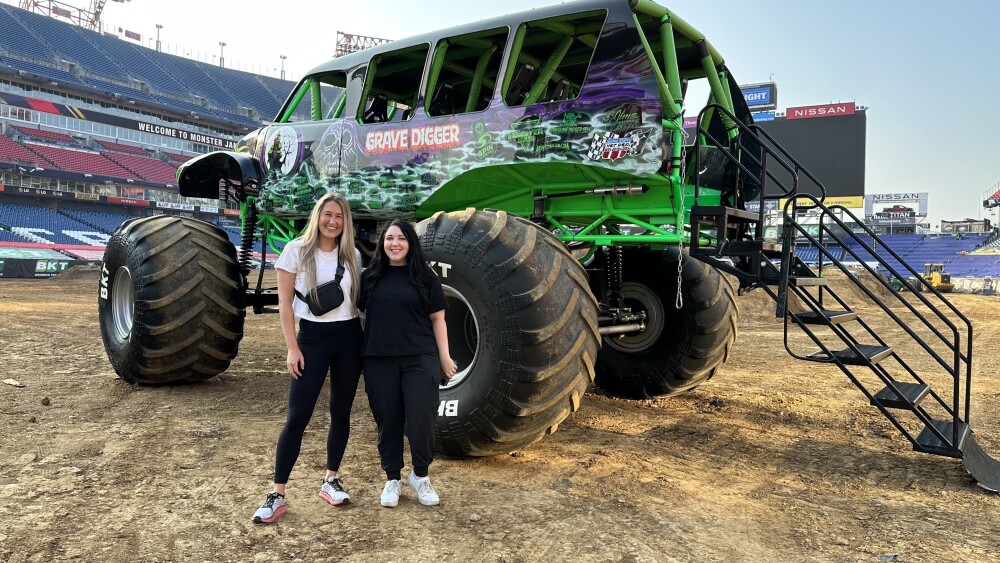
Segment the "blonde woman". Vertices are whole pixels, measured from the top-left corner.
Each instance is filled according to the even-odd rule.
[[[350,432],[350,413],[360,377],[362,329],[357,310],[360,254],[356,249],[350,208],[345,198],[338,193],[327,193],[317,202],[301,235],[287,244],[275,265],[278,278],[279,314],[287,351],[286,367],[290,376],[287,420],[278,438],[273,489],[253,517],[255,523],[271,523],[286,511],[285,488],[291,472],[299,454],[303,435],[328,374],[331,380],[330,404],[331,426],[328,433],[326,473],[319,495],[331,505],[340,506],[351,501],[338,475]],[[339,274],[342,302],[331,310],[324,310],[337,302],[325,291],[334,288]],[[295,332],[295,318],[299,318],[299,333]]]

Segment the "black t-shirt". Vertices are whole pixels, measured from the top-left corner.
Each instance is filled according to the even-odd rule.
[[[397,356],[427,354],[437,355],[437,347],[429,315],[447,308],[440,280],[435,274],[428,295],[428,307],[424,306],[419,289],[411,282],[407,266],[390,266],[369,295],[363,295],[359,300],[359,309],[366,311],[362,356]],[[362,275],[362,289],[373,271],[367,269]]]

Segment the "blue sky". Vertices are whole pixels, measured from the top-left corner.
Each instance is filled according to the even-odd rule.
[[[829,3],[751,0],[735,2],[661,1],[705,34],[726,59],[739,83],[777,82],[779,108],[850,100],[868,107],[866,189],[868,193],[929,192],[929,219],[935,228],[940,219],[994,218],[980,207],[982,194],[1000,181],[1000,104],[1000,73],[997,69],[1000,52],[1000,1],[958,1],[945,8],[944,3],[841,0]],[[392,39],[555,3],[548,0],[507,0],[500,2],[425,0],[388,0],[359,2],[244,0],[240,2],[132,0],[126,3],[106,2],[104,22],[139,32],[147,41],[156,36],[155,23],[162,23],[161,40],[167,50],[212,61],[224,40],[227,65],[274,75],[280,65],[279,54],[286,55],[287,78],[294,79],[333,55],[336,30]]]

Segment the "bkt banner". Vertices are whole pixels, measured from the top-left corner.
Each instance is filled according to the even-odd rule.
[[[740,86],[741,92],[749,108],[755,111],[776,109],[777,99],[776,84],[772,82],[759,84],[743,85]]]

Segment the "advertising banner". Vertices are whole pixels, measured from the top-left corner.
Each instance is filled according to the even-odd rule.
[[[740,85],[741,92],[748,106],[752,110],[772,110],[777,108],[777,99],[776,84],[772,82],[767,83],[746,85]]]
[[[766,111],[764,112],[756,112],[751,114],[753,119],[755,123],[759,123],[763,122],[774,121],[775,117],[775,111]]]
[[[144,207],[149,206],[150,202],[142,199],[126,198],[111,196],[107,196],[107,203],[126,205],[137,206],[142,206]]]
[[[14,187],[8,186],[5,191],[9,193],[39,197],[52,198],[74,198],[72,193],[53,190],[47,190],[34,188],[20,187]]]
[[[876,221],[882,219],[901,219],[917,217],[926,217],[928,204],[928,192],[916,192],[912,193],[870,194],[865,196],[865,214],[866,220]]]
[[[856,107],[854,102],[845,102],[847,103],[828,104],[787,108],[786,113],[786,120],[800,119],[849,115],[854,115]]]
[[[156,208],[167,209],[179,210],[188,211],[195,211],[195,206],[191,204],[185,204],[169,202],[156,202]]]
[[[88,261],[64,259],[60,260],[50,259],[38,260],[16,259],[0,259],[0,278],[44,278],[54,276],[76,265],[88,264]]]
[[[858,196],[827,196],[824,201],[825,206],[839,205],[849,209],[861,209],[865,204],[865,197],[860,195]],[[799,202],[801,206],[811,204],[811,200],[802,197]],[[786,198],[780,200],[780,206],[783,208],[788,199]]]
[[[754,200],[745,203],[746,210],[752,212],[759,212],[760,206],[760,200]],[[778,201],[774,200],[765,200],[765,211],[770,212],[775,211],[778,207]]]
[[[4,92],[0,98],[0,103],[17,107],[110,125],[124,128],[202,144],[216,148],[231,150],[235,148],[235,141],[163,125],[144,122],[69,105],[57,104]]]

